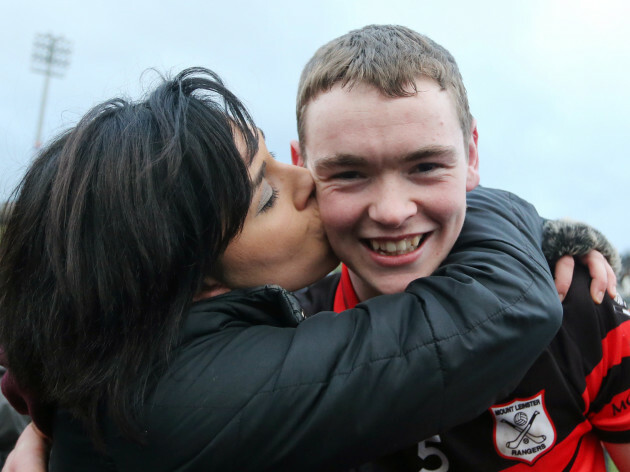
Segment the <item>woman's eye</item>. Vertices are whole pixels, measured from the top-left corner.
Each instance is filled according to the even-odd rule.
[[[258,213],[262,213],[272,208],[276,201],[278,197],[278,192],[276,188],[270,186],[271,192],[268,196],[267,200],[265,202],[261,207]]]

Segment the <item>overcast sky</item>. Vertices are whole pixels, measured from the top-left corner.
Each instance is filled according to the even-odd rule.
[[[450,50],[459,63],[469,95],[472,111],[479,123],[482,185],[508,189],[533,202],[544,217],[567,217],[588,222],[604,232],[621,251],[630,251],[630,158],[627,145],[630,138],[630,35],[628,26],[630,3],[625,0],[571,0],[475,1],[396,0],[240,1],[193,0],[173,2],[107,0],[30,1],[4,0],[0,22],[0,199],[6,199],[32,158],[44,77],[31,71],[33,43],[37,33],[50,33],[68,38],[72,45],[71,62],[63,78],[51,79],[43,130],[44,141],[73,124],[88,108],[98,102],[121,94],[137,98],[155,83],[156,75],[147,69],[173,74],[188,66],[204,66],[215,70],[248,106],[258,124],[266,133],[269,148],[283,161],[290,162],[289,141],[297,137],[293,106],[300,70],[319,45],[350,30],[372,23],[399,23],[426,34]]]

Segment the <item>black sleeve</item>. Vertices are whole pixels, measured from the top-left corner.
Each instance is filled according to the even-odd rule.
[[[86,431],[81,423],[66,410],[56,410],[53,425],[53,435],[54,439],[48,463],[48,472],[80,472],[84,471],[97,472],[115,472],[117,469],[111,459],[96,447],[91,437]]]
[[[469,193],[466,225],[451,254],[435,275],[414,281],[404,293],[373,298],[344,313],[321,312],[294,327],[246,326],[236,323],[204,343],[198,343],[199,359],[193,357],[192,349],[182,361],[195,367],[194,373],[178,371],[165,381],[150,405],[154,445],[149,458],[142,450],[133,453],[125,446],[118,455],[122,462],[149,465],[152,470],[167,470],[176,450],[178,470],[303,471],[340,470],[362,463],[470,420],[515,386],[558,329],[561,321],[561,308],[548,267],[540,249],[542,223],[531,205],[506,192],[481,189]],[[171,431],[165,425],[177,425]]]

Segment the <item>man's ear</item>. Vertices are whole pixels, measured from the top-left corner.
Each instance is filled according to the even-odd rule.
[[[291,158],[293,165],[295,165],[301,167],[305,167],[304,162],[301,155],[299,142],[297,140],[293,140],[290,142],[291,152]]]
[[[478,143],[478,132],[476,119],[472,119],[470,137],[468,141],[468,159],[467,168],[466,187],[466,191],[470,191],[477,187],[480,181],[479,166]]]
[[[209,298],[229,292],[231,289],[221,282],[214,278],[210,276],[205,276],[203,280],[202,286],[195,296],[193,297],[193,301],[197,301]]]

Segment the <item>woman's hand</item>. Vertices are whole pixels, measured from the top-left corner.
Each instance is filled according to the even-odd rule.
[[[588,267],[592,280],[590,290],[591,296],[596,303],[601,303],[604,297],[606,290],[613,299],[616,295],[616,285],[617,281],[614,271],[606,259],[599,251],[593,250],[582,256],[576,256],[579,262]],[[575,261],[573,256],[563,256],[556,262],[555,273],[555,285],[561,300],[564,300],[572,281],[574,267]]]
[[[42,433],[37,428],[32,422],[25,429],[19,437],[13,450],[9,455],[1,472],[46,472],[50,449],[50,440]]]

